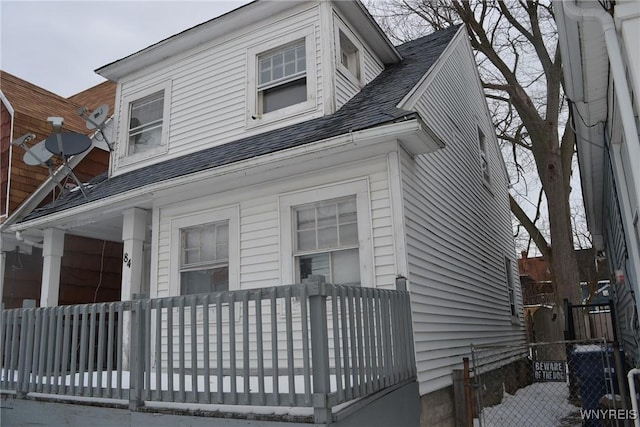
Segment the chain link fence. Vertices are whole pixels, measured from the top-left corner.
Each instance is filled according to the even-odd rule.
[[[589,426],[596,427],[633,425],[628,422],[637,416],[626,402],[625,386],[621,361],[623,357],[614,347],[603,340],[590,340],[524,344],[517,346],[472,346],[471,372],[472,376],[474,425],[490,427],[530,426],[535,427],[558,426]],[[616,370],[616,358],[620,367]]]

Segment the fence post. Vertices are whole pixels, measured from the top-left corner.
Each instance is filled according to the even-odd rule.
[[[131,302],[130,339],[131,339],[129,364],[130,372],[130,382],[129,409],[133,411],[143,405],[142,394],[144,383],[144,345],[145,341],[144,332],[144,322],[145,320],[143,302],[144,295],[140,294],[134,294]]]
[[[572,304],[567,300],[569,299],[564,299],[565,315],[565,329],[564,334],[565,340],[575,340],[575,334],[573,317],[572,308]]]
[[[328,345],[329,341],[327,323],[326,295],[324,283],[316,283],[309,285],[309,297],[311,336],[311,351],[313,382],[313,394],[314,422],[318,424],[327,424],[332,422],[332,412],[328,400],[330,392],[329,350]]]

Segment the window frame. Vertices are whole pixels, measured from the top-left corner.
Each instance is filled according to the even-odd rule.
[[[487,144],[487,138],[485,134],[479,126],[477,126],[478,140],[478,147],[480,166],[480,171],[483,183],[487,188],[491,189],[491,173],[490,169],[489,156]]]
[[[340,245],[340,225],[352,225],[354,222],[343,224],[339,223],[338,206],[341,202],[350,201],[354,201],[356,220],[355,218],[356,232],[358,223],[357,208],[357,197],[354,195],[335,199],[323,200],[303,205],[298,205],[293,207],[292,218],[294,228],[293,245],[293,251],[295,274],[295,280],[302,282],[299,258],[320,255],[328,255],[329,271],[331,277],[326,279],[328,282],[333,283],[332,277],[334,272],[332,258],[333,254],[335,253],[357,249],[359,254],[359,240],[355,243]],[[313,229],[316,234],[316,248],[305,250],[299,248],[299,231],[311,231],[311,229],[305,230],[300,230],[297,226],[297,213],[299,210],[314,209],[314,215],[318,208],[332,205],[336,205],[336,222],[335,226],[336,232],[337,246],[318,247],[319,234],[322,229],[327,227],[318,227],[317,218]]]
[[[296,116],[316,109],[316,93],[317,89],[316,72],[316,66],[315,31],[313,26],[290,31],[286,36],[279,37],[257,45],[252,46],[247,49],[247,91],[246,98],[247,106],[246,127],[250,128]],[[259,57],[292,44],[300,40],[304,40],[306,65],[305,75],[307,99],[303,102],[298,103],[266,113],[261,112],[259,91],[264,90],[259,83]],[[298,79],[283,79],[281,83],[268,86],[272,88],[289,83]]]
[[[201,224],[190,227],[184,227],[180,229],[180,266],[179,264],[180,281],[182,278],[182,273],[218,269],[223,267],[227,267],[227,289],[228,291],[229,253],[229,224],[228,220],[222,220],[205,224]],[[198,231],[212,227],[214,231],[216,252],[217,254],[217,247],[218,227],[224,224],[227,228],[227,257],[221,260],[216,257],[215,259],[193,263],[186,263],[187,253],[195,248],[186,247],[186,233],[194,231]],[[190,295],[183,292],[183,285],[181,281],[180,286],[180,295]]]
[[[360,267],[360,285],[364,287],[374,287],[374,272],[372,228],[368,179],[360,179],[358,180],[332,184],[279,195],[278,199],[280,228],[280,242],[281,284],[295,284],[297,280],[297,258],[295,242],[296,225],[294,209],[317,203],[328,202],[355,196],[358,237],[358,251]],[[326,253],[334,250],[324,250],[317,253]]]
[[[166,153],[168,150],[168,141],[170,117],[171,91],[172,83],[170,80],[127,94],[122,97],[122,107],[123,111],[120,115],[120,132],[118,153],[122,164],[126,165],[137,162]],[[131,105],[158,92],[163,92],[163,109],[161,131],[161,140],[158,146],[143,152],[135,153],[130,152],[131,148],[129,142]]]
[[[235,290],[240,288],[239,277],[239,264],[240,260],[239,241],[239,206],[230,206],[191,213],[173,217],[170,220],[170,233],[169,246],[170,244],[169,291],[171,296],[177,296],[181,295],[181,284],[180,275],[182,268],[182,230],[224,222],[228,222],[228,290]]]
[[[514,279],[513,270],[513,262],[511,258],[507,256],[504,256],[504,266],[506,274],[507,299],[509,314],[513,324],[519,324],[520,320],[520,317],[518,313],[516,290]]]
[[[364,48],[362,44],[351,30],[341,21],[339,17],[334,17],[334,38],[336,70],[342,75],[358,87],[362,88],[364,84],[365,67],[364,60]],[[342,63],[342,45],[340,36],[341,34],[352,44],[356,51],[356,60],[358,73],[355,73]]]

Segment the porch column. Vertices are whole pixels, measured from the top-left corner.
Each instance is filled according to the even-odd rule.
[[[143,245],[146,233],[148,211],[138,208],[131,208],[123,212],[123,230],[122,234],[123,244],[123,262],[122,275],[121,298],[122,301],[132,300],[134,294],[139,294],[142,290],[142,277],[144,258],[143,249]]]
[[[121,287],[121,301],[133,300],[135,295],[141,293],[143,280],[142,281],[143,265],[144,261],[143,246],[146,232],[148,212],[139,208],[132,208],[123,212],[123,229],[122,233],[123,245],[123,261]],[[129,312],[123,314],[123,369],[128,370],[131,368],[130,364],[131,352],[131,316]]]
[[[60,274],[61,268],[61,259],[63,255],[64,247],[64,231],[57,229],[52,228],[44,230],[44,238],[42,254],[43,254],[43,266],[41,290],[40,307],[48,307],[57,306],[59,301]]]

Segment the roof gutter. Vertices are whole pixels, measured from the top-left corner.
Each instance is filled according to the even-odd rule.
[[[619,112],[621,119],[623,131],[626,141],[626,147],[630,159],[640,159],[640,142],[633,112],[633,105],[629,93],[630,87],[626,78],[625,68],[614,22],[613,17],[605,11],[600,9],[586,9],[579,7],[572,1],[561,2],[567,17],[579,22],[586,20],[596,21],[601,25],[603,32],[610,65],[611,72],[614,83],[614,89],[620,105]],[[632,180],[634,184],[636,200],[640,200],[640,168],[631,168]]]
[[[421,120],[417,118],[351,132],[319,141],[210,169],[133,189],[116,195],[107,197],[47,215],[8,226],[10,231],[22,231],[34,228],[48,227],[55,223],[65,221],[71,218],[92,211],[96,211],[107,214],[113,211],[122,211],[122,205],[135,201],[139,203],[150,198],[152,194],[162,191],[167,191],[180,186],[232,174],[251,168],[261,167],[283,161],[290,161],[313,153],[376,141],[397,140],[413,155],[435,151],[444,145],[434,132]]]

